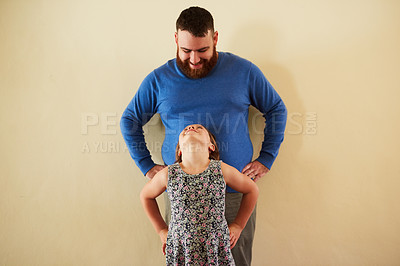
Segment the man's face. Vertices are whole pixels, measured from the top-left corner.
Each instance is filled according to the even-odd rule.
[[[179,30],[175,35],[175,39],[177,46],[177,63],[180,68],[184,73],[184,74],[190,78],[201,78],[206,76],[210,72],[217,62],[218,56],[216,50],[216,46],[218,39],[218,32],[213,33],[209,30],[206,36],[202,37],[197,37],[193,36],[190,32],[186,31]]]

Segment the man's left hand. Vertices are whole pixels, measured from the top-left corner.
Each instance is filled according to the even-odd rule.
[[[256,160],[246,165],[243,169],[242,173],[248,176],[256,182],[267,173],[268,173],[269,169],[261,163]]]

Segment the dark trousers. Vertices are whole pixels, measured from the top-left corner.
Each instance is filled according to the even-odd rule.
[[[252,248],[255,230],[256,218],[256,208],[255,208],[247,223],[240,236],[235,247],[231,251],[237,266],[244,266],[251,265],[252,255]],[[226,193],[225,200],[225,217],[228,224],[232,223],[236,216],[239,209],[242,197],[242,193]],[[164,192],[165,206],[165,220],[167,224],[169,224],[171,212],[170,207],[170,202],[168,196],[166,192]]]

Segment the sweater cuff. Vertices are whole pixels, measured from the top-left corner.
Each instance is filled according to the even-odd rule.
[[[260,152],[260,155],[256,160],[263,164],[265,166],[270,170],[271,170],[272,165],[274,162],[276,158],[272,155],[268,153],[264,152]]]
[[[143,159],[137,164],[139,168],[144,175],[146,175],[147,172],[156,165],[151,158],[152,157],[148,157]]]

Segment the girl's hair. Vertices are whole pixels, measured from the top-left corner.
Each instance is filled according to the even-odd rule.
[[[219,154],[219,150],[217,145],[215,136],[205,127],[203,125],[203,127],[208,133],[210,138],[211,144],[213,144],[215,148],[214,151],[210,150],[209,157],[209,159],[219,160],[220,156]],[[182,162],[182,155],[179,155],[180,145],[179,147],[179,142],[178,142],[175,155],[176,159],[175,163],[179,163]]]

